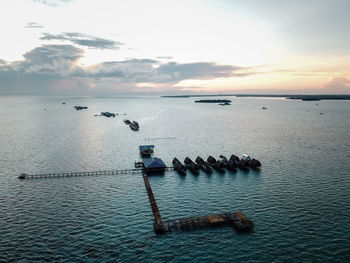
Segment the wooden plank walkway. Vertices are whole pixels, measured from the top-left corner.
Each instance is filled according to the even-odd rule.
[[[164,227],[162,219],[155,199],[153,193],[152,189],[149,182],[148,177],[145,171],[143,171],[143,177],[145,184],[146,189],[148,194],[152,209],[152,210],[154,217],[154,228],[156,233],[162,233],[166,232],[166,229]]]
[[[29,174],[23,173],[18,176],[19,179],[33,179],[54,178],[72,177],[95,176],[107,175],[126,174],[132,174],[141,173],[143,169],[141,168],[135,168],[131,169],[123,169],[107,170],[93,171],[73,172],[51,173]],[[175,169],[172,167],[167,167],[166,166],[165,171],[169,171]]]
[[[84,176],[97,176],[104,175],[127,174],[131,174],[142,173],[154,217],[154,228],[156,233],[163,233],[174,230],[188,230],[205,227],[225,225],[231,225],[240,231],[252,231],[254,227],[253,223],[245,217],[242,213],[238,212],[218,214],[196,217],[175,219],[173,220],[167,220],[163,221],[158,208],[146,171],[141,168],[133,168],[135,169],[112,170],[91,171],[83,172],[50,173],[34,174],[26,174],[22,173],[19,177],[19,179],[31,179],[54,178],[62,178]],[[173,170],[173,167],[166,167],[165,171]]]
[[[52,173],[31,174],[27,174],[23,173],[17,178],[22,179],[32,179],[53,178],[71,177],[88,176],[94,176],[109,175],[124,174],[128,174],[141,173],[143,169],[139,169],[135,168],[136,169],[132,169],[112,170],[90,171],[80,172],[72,172]]]
[[[240,212],[233,212],[221,214],[216,214],[204,216],[188,218],[182,218],[173,220],[169,220],[163,221],[161,216],[155,199],[153,193],[148,177],[144,170],[142,173],[145,184],[146,189],[148,194],[151,206],[154,217],[154,228],[156,233],[164,233],[173,230],[189,230],[199,228],[216,226],[225,225],[230,225],[234,227],[239,231],[252,231],[254,227],[254,223],[249,220]]]

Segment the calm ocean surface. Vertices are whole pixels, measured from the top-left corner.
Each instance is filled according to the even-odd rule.
[[[193,98],[130,97],[118,98],[59,98],[37,97],[0,97],[0,262],[261,262],[350,262],[350,101],[302,101],[262,98],[230,98],[233,105],[224,107],[214,104],[195,104]],[[261,161],[264,168],[259,172],[254,171],[207,175],[201,172],[197,177],[188,172],[185,178],[172,171],[162,176],[150,176],[150,182],[163,219],[171,219],[234,211],[241,211],[255,223],[255,233],[239,234],[230,227],[222,227],[156,235],[153,229],[153,215],[141,174],[29,180],[20,181],[17,177],[21,172],[32,173],[101,170],[133,168],[134,162],[140,160],[138,149],[139,144],[155,144],[155,154],[170,166],[173,157],[183,160],[187,155],[194,160],[198,154],[203,157],[247,153]],[[122,122],[124,118],[140,122],[140,131],[134,132]],[[102,111],[128,114],[116,118],[94,117]],[[89,110],[75,111],[73,105],[89,106]]]

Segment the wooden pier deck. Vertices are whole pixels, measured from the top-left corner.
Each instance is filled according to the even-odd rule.
[[[153,193],[148,177],[144,170],[142,173],[146,188],[149,198],[154,217],[154,228],[156,233],[164,233],[173,230],[189,230],[199,228],[216,226],[225,225],[230,225],[234,227],[239,231],[252,231],[254,227],[254,223],[249,220],[240,212],[232,212],[221,214],[216,214],[204,216],[188,218],[184,218],[172,220],[163,221],[161,216],[155,199]]]
[[[19,176],[19,179],[33,179],[54,178],[70,177],[89,176],[94,176],[109,175],[124,174],[141,173],[143,169],[138,169],[134,169],[111,170],[92,171],[78,172],[72,172],[52,173],[31,174],[27,174],[23,173]]]
[[[152,189],[149,182],[148,177],[145,171],[143,171],[143,177],[145,184],[146,189],[148,194],[152,209],[154,217],[154,228],[156,233],[162,233],[166,232],[166,229],[164,227],[162,219],[155,199],[153,193]]]
[[[122,174],[135,174],[140,173],[144,170],[141,168],[135,168],[131,169],[121,169],[109,170],[91,171],[73,172],[51,173],[29,174],[23,173],[18,176],[19,179],[34,179],[55,178],[74,177],[95,176],[111,175]],[[173,167],[166,167],[165,169],[166,171],[173,170]]]
[[[252,231],[255,225],[240,212],[232,212],[221,214],[215,214],[211,215],[187,218],[183,218],[171,220],[163,220],[160,214],[148,177],[147,172],[141,168],[135,168],[133,169],[111,170],[80,172],[53,173],[31,174],[22,173],[19,177],[19,179],[32,179],[55,178],[94,176],[124,174],[133,174],[142,173],[154,217],[154,229],[156,233],[163,233],[174,230],[189,230],[199,228],[224,225],[230,225],[234,227],[239,231]],[[173,170],[173,167],[166,167],[165,171]]]

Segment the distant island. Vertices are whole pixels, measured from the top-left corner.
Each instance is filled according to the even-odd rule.
[[[329,100],[350,100],[350,95],[297,95],[287,95],[265,94],[213,94],[204,95],[202,94],[195,94],[191,95],[174,95],[162,96],[160,97],[169,98],[180,98],[201,97],[225,97],[229,96],[240,97],[273,97],[290,99],[308,101]],[[207,100],[203,100],[204,103],[211,103],[209,102],[204,102]],[[216,100],[219,101],[221,100]],[[217,102],[212,102],[215,103]]]
[[[198,100],[194,102],[197,103],[231,103],[231,100],[224,100],[226,99],[220,100],[212,100],[208,99],[210,100]]]

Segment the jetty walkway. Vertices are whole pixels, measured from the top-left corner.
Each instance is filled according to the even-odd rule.
[[[143,169],[142,173],[146,188],[149,198],[154,217],[154,229],[156,233],[164,233],[173,230],[189,230],[193,229],[213,226],[226,225],[230,225],[234,227],[239,231],[252,231],[254,227],[254,223],[249,220],[240,212],[232,212],[221,214],[216,214],[204,216],[188,218],[184,218],[172,220],[163,221],[161,216],[148,178],[147,174]]]
[[[19,179],[34,179],[55,178],[73,177],[94,176],[112,175],[123,174],[135,174],[140,173],[144,170],[141,168],[135,168],[131,169],[121,169],[109,170],[91,171],[73,172],[51,173],[29,174],[23,173],[18,176]],[[173,170],[173,167],[165,167],[165,171]]]
[[[148,177],[146,169],[140,168],[133,168],[135,169],[111,170],[107,170],[83,172],[48,173],[34,174],[27,174],[23,173],[17,178],[22,179],[32,179],[55,178],[94,176],[108,175],[125,174],[135,174],[142,173],[142,174],[154,217],[154,229],[156,233],[163,233],[174,230],[188,230],[205,227],[225,225],[231,225],[239,231],[252,231],[255,225],[240,212],[233,212],[196,217],[175,219],[171,220],[163,220],[160,214]],[[173,170],[173,167],[166,167],[164,171]]]

